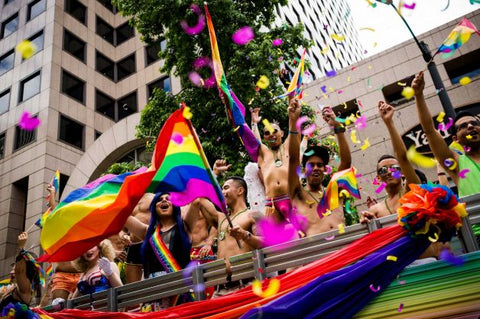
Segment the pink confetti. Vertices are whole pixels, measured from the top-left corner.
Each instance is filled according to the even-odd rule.
[[[184,19],[180,23],[181,26],[187,35],[194,35],[198,34],[202,32],[205,26],[205,16],[201,13],[200,8],[195,4],[190,5],[190,9],[198,15],[198,17],[197,24],[191,27],[188,24]]]
[[[445,126],[444,130],[446,131],[447,130],[451,127],[453,123],[453,120],[450,116],[448,119],[449,122]]]
[[[337,94],[339,94],[343,93],[343,90],[339,89],[337,92]]]
[[[302,116],[300,117],[299,117],[296,123],[296,127],[297,131],[300,131],[302,129],[302,125],[310,120],[309,119],[307,116]]]
[[[377,288],[374,287],[372,283],[369,287],[372,292],[376,292],[380,291],[380,286],[377,286]]]
[[[312,124],[307,125],[307,126],[301,131],[302,135],[308,136],[312,134],[315,130],[316,129],[316,125],[312,123]]]
[[[334,239],[336,237],[333,235],[331,236],[323,238],[328,241],[330,241]]]
[[[375,191],[377,194],[381,193],[385,188],[387,184],[384,182],[383,181],[380,185]]]
[[[39,119],[35,117],[31,116],[29,112],[25,111],[22,115],[18,124],[18,126],[22,129],[27,131],[31,131],[38,127],[40,124],[40,119]]]
[[[278,38],[274,40],[273,39],[272,44],[274,47],[279,46],[283,44],[283,40],[279,38]]]
[[[173,133],[172,135],[172,139],[175,143],[179,145],[182,144],[183,140],[183,136],[181,134],[177,133]]]
[[[372,184],[375,185],[379,185],[379,183],[376,177],[374,177]]]
[[[355,121],[355,127],[359,130],[364,130],[362,129],[366,128],[366,120],[367,120],[366,116],[362,115]]]
[[[354,176],[357,178],[359,178],[363,176],[361,173],[359,173]]]
[[[233,36],[232,34],[232,39],[236,44],[241,45],[245,45],[251,41],[254,37],[254,33],[252,28],[248,26],[246,26],[241,28],[234,32]]]
[[[466,174],[470,172],[470,170],[468,169],[464,169],[458,172],[458,176],[463,179],[466,178]]]
[[[415,2],[413,3],[409,5],[410,4],[405,4],[404,2],[403,6],[404,8],[412,10],[415,8],[416,4]]]
[[[191,71],[189,74],[189,78],[191,82],[195,85],[199,87],[211,88],[215,86],[216,84],[216,80],[212,60],[208,57],[199,57],[194,61],[193,66],[195,70],[202,69],[200,68],[207,67],[211,69],[211,76],[207,79],[204,80],[196,71]]]
[[[270,246],[279,244],[291,241],[293,239],[297,238],[297,233],[295,229],[291,224],[283,222],[284,223],[277,223],[271,218],[264,218],[257,223],[259,233],[263,239],[263,244],[266,246]]]
[[[327,165],[325,165],[325,174],[329,174],[333,171],[332,170],[331,166]]]
[[[406,281],[404,280],[398,280],[397,283],[401,285],[406,284]]]
[[[402,303],[401,302],[397,310],[399,312],[401,312],[403,310],[404,304]]]
[[[464,151],[466,152],[470,152],[471,151],[471,147],[467,146],[463,146]]]

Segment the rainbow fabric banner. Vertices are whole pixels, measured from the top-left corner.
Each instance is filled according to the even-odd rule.
[[[232,122],[237,133],[252,160],[257,162],[260,143],[253,134],[251,130],[245,122],[245,108],[228,85],[221,61],[215,32],[211,18],[206,3],[205,3],[204,7],[206,15],[212,54],[212,58],[217,85],[219,89],[225,96],[228,100],[230,108],[227,111],[229,117]]]
[[[49,207],[35,223],[35,225],[39,227],[39,228],[43,228],[45,221],[51,213],[52,211],[51,207]]]
[[[361,199],[357,180],[355,176],[355,170],[352,166],[348,169],[337,172],[332,175],[331,179],[324,192],[321,200],[317,207],[317,211],[320,217],[323,217],[324,213],[328,210],[336,209],[339,205],[339,190],[345,190],[352,196],[358,199]]]
[[[183,104],[181,108],[173,113],[166,121],[157,140],[157,145],[163,145],[158,155],[158,162],[160,167],[156,173],[147,191],[155,193],[160,191],[170,193],[170,199],[173,204],[177,206],[183,206],[188,204],[197,198],[202,197],[207,198],[223,212],[227,212],[223,196],[219,185],[211,170],[195,131],[190,121],[185,118],[183,114],[187,107]]]
[[[291,95],[299,99],[303,99],[303,91],[304,87],[303,83],[304,69],[304,62],[306,50],[305,48],[300,59],[299,65],[295,71],[294,75],[290,82],[289,86],[287,89],[286,93],[276,97],[277,98],[282,98]]]
[[[152,235],[149,240],[149,242],[157,258],[162,265],[166,272],[169,273],[178,271],[182,269],[179,265],[170,251],[162,239],[159,226],[157,226],[154,233]]]
[[[448,36],[444,41],[437,51],[444,53],[443,57],[447,57],[451,56],[454,52],[469,40],[472,33],[476,33],[480,35],[474,24],[466,18],[462,18],[461,22],[452,30]]]

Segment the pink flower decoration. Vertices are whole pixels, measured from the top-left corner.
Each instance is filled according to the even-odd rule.
[[[190,5],[190,9],[198,15],[198,19],[197,24],[191,27],[188,24],[185,20],[181,20],[180,24],[184,31],[189,35],[194,35],[198,34],[202,32],[205,26],[205,17],[201,12],[200,8],[195,4]]]
[[[36,118],[37,117],[30,116],[30,113],[25,111],[22,115],[18,124],[20,128],[27,131],[31,131],[37,128],[40,124],[40,119]]]
[[[274,47],[279,46],[283,44],[283,40],[279,38],[278,38],[274,40],[273,39],[272,43]]]
[[[241,45],[245,45],[251,41],[254,37],[254,33],[252,28],[248,26],[246,26],[241,28],[234,32],[233,36],[232,34],[232,39],[236,44]]]

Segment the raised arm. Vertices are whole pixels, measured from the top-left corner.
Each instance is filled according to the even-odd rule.
[[[402,172],[406,179],[406,187],[408,191],[408,185],[412,183],[419,184],[420,180],[417,175],[413,167],[407,157],[407,151],[404,143],[396,128],[393,120],[393,116],[395,109],[391,105],[379,100],[378,107],[379,114],[386,126],[390,136],[395,155],[398,161],[401,168]]]
[[[49,196],[48,203],[49,207],[53,210],[56,206],[57,205],[56,200],[56,194],[54,186],[49,183],[47,186],[47,191],[49,192]]]
[[[300,143],[299,139],[294,138],[289,141],[288,146],[289,157],[288,176],[288,193],[290,198],[292,199],[301,192],[301,185],[297,173],[297,169],[300,165]],[[300,107],[297,100],[291,100],[288,108],[289,124],[289,135],[295,134],[300,136],[300,134],[296,129],[296,123],[299,117],[300,113]]]
[[[250,108],[251,116],[251,129],[254,136],[260,141],[262,140],[262,138],[259,131],[258,125],[259,121],[260,123],[261,117],[259,114],[261,109],[258,107],[254,108]]]
[[[20,295],[21,293],[22,300],[30,300],[31,296],[31,284],[26,274],[27,268],[26,261],[23,256],[24,248],[26,242],[28,238],[28,233],[22,232],[17,239],[17,246],[20,253],[16,258],[15,271],[15,278]]]
[[[142,239],[144,239],[146,235],[148,229],[148,225],[145,224],[135,217],[133,216],[129,216],[124,226],[126,228],[127,228],[130,233]]]
[[[218,215],[223,213],[217,211],[213,203],[207,199],[205,198],[196,198],[192,203],[196,208],[200,210],[203,215],[207,220],[209,224],[210,225],[216,228],[218,228]]]
[[[352,160],[349,145],[345,133],[345,129],[342,124],[335,119],[336,117],[331,107],[325,107],[322,111],[323,118],[329,125],[334,127],[334,131],[337,137],[339,147],[339,151],[340,163],[338,169],[339,171],[350,168],[351,164]]]
[[[458,166],[453,170],[446,168],[444,162],[446,159],[451,158],[458,162],[458,156],[455,152],[451,151],[441,135],[435,128],[433,120],[424,98],[423,92],[425,84],[423,72],[420,72],[414,79],[412,82],[412,87],[415,92],[416,105],[419,118],[422,128],[427,137],[429,144],[436,159],[450,175],[456,184],[458,181]]]

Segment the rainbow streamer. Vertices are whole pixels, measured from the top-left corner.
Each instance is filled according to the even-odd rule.
[[[323,217],[323,215],[327,210],[331,210],[336,209],[339,205],[339,190],[345,190],[352,196],[360,200],[360,194],[354,168],[350,167],[349,169],[344,170],[334,173],[325,191],[324,192],[320,202],[317,207],[317,211],[320,217]]]
[[[285,96],[292,95],[298,99],[302,99],[303,97],[304,83],[303,85],[304,66],[304,62],[306,50],[305,48],[304,50],[301,57],[299,65],[295,71],[293,78],[291,79],[289,87],[287,89],[286,93],[285,93],[275,98],[284,98]]]
[[[40,284],[44,287],[45,285],[45,273],[43,269],[40,265],[31,254],[27,251],[23,251],[23,253],[22,255],[25,260],[30,262],[33,264],[37,271],[38,272]],[[32,290],[33,288],[34,283],[32,281]]]
[[[474,24],[466,18],[462,18],[461,22],[452,30],[448,36],[444,41],[437,51],[438,52],[447,53],[443,56],[450,56],[459,48],[469,40],[472,33],[476,33],[480,35]]]
[[[183,115],[185,107],[184,103],[181,108],[173,113],[167,120],[157,140],[157,144],[165,146],[160,149],[158,158],[159,168],[152,181],[147,191],[155,193],[160,191],[170,193],[170,199],[172,203],[177,206],[185,206],[197,198],[202,197],[208,198],[215,205],[224,212],[227,211],[224,199],[220,187],[211,170],[196,133],[190,121],[186,119]]]
[[[233,92],[228,84],[220,57],[216,36],[212,21],[206,3],[205,3],[204,7],[206,15],[209,33],[215,77],[219,89],[228,99],[230,108],[227,111],[228,117],[232,122],[237,133],[252,160],[257,162],[260,143],[253,134],[245,121],[245,108]]]
[[[180,267],[172,254],[161,238],[161,234],[160,227],[157,226],[154,233],[152,235],[149,240],[151,246],[157,258],[167,273],[175,272],[183,269]]]

